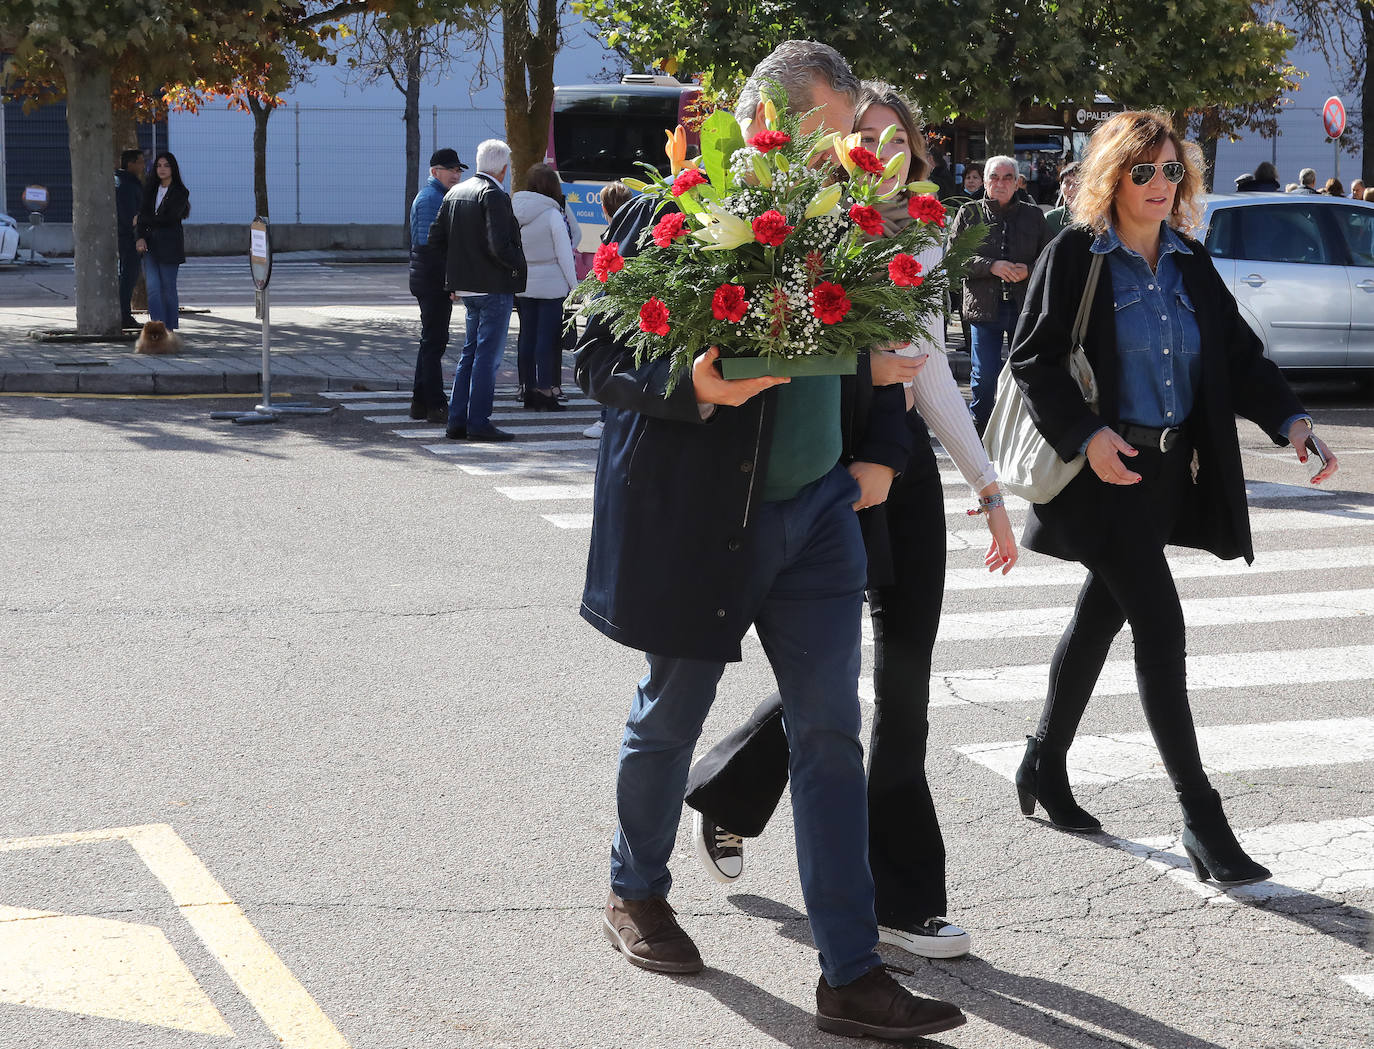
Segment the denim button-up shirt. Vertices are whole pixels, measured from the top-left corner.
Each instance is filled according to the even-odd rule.
[[[1106,255],[1112,281],[1119,368],[1118,414],[1123,422],[1157,428],[1181,426],[1192,410],[1195,391],[1201,380],[1201,342],[1194,306],[1184,286],[1182,276],[1173,258],[1175,252],[1191,254],[1190,249],[1166,223],[1161,230],[1159,259],[1155,270],[1138,254],[1125,245],[1111,226],[1096,238],[1090,250]]]

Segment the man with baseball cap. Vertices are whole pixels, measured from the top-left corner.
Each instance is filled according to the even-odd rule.
[[[447,422],[448,408],[441,363],[449,340],[452,300],[444,289],[445,258],[442,252],[432,251],[428,242],[430,227],[448,190],[458,184],[467,165],[463,164],[455,150],[445,147],[434,151],[430,158],[429,177],[414,199],[410,211],[410,247],[409,286],[420,307],[421,329],[410,413],[412,419],[440,423]]]

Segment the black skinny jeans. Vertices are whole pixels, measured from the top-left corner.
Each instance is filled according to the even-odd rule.
[[[943,492],[935,457],[927,441],[919,441],[906,470],[895,482],[886,507],[894,570],[894,584],[868,590],[875,642],[875,710],[872,722],[868,776],[869,858],[875,883],[877,919],[884,926],[909,926],[947,913],[945,849],[924,768],[928,734],[929,677],[944,588],[945,558],[945,520]],[[685,802],[724,829],[750,838],[763,832],[787,783],[788,751],[779,696],[774,692],[744,722],[692,766]]]
[[[1164,551],[1190,477],[1191,446],[1185,439],[1167,453],[1145,448],[1127,465],[1144,478],[1131,493],[1122,493],[1122,512],[1111,515],[1111,535],[1101,554],[1083,562],[1089,571],[1072,616],[1051,660],[1048,696],[1037,732],[1045,750],[1064,753],[1072,742],[1115,637],[1127,621],[1131,624],[1138,686],[1146,720],[1174,788],[1184,794],[1209,788],[1201,761],[1187,693],[1185,626],[1180,601]],[[1102,492],[1104,499],[1118,494]]]
[[[441,363],[449,341],[453,303],[448,294],[440,289],[434,292],[416,296],[421,313],[421,330],[412,398],[423,402],[428,409],[440,409],[448,406]]]

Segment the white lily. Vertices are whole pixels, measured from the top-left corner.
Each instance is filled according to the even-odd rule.
[[[707,245],[704,250],[727,250],[739,247],[755,240],[754,232],[750,223],[714,204],[707,204],[706,209],[710,215],[710,223],[690,235]]]

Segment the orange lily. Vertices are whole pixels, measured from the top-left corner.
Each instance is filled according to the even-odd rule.
[[[682,125],[678,125],[675,131],[665,131],[667,138],[665,153],[669,161],[671,174],[675,176],[684,168],[686,160],[687,140],[686,131]]]

